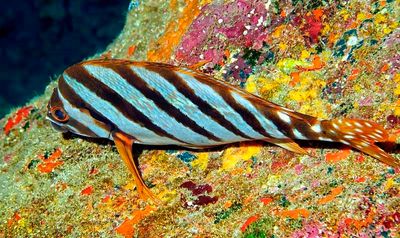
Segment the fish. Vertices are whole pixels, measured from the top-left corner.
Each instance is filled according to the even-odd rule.
[[[173,145],[193,149],[202,149],[239,142],[259,140],[271,143],[296,153],[307,154],[307,151],[299,146],[296,140],[338,142],[356,149],[392,167],[399,167],[399,161],[375,144],[375,142],[387,142],[390,134],[378,123],[362,119],[338,118],[323,120],[285,108],[243,90],[226,82],[192,69],[157,62],[141,62],[119,59],[96,59],[80,62],[69,67],[58,77],[58,84],[51,96],[47,106],[47,118],[56,130],[62,132],[70,132],[81,136],[95,138],[104,138],[114,141],[119,154],[133,176],[140,199],[157,199],[144,182],[136,165],[132,151],[133,146],[144,145]]]

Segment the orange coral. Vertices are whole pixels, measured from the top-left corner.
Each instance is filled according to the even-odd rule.
[[[341,150],[337,152],[335,152],[327,153],[325,156],[326,161],[330,163],[335,163],[347,158],[350,154],[350,149],[344,149],[346,150]]]
[[[160,62],[167,62],[170,58],[173,52],[183,36],[192,22],[198,15],[200,13],[199,2],[198,0],[192,1],[186,1],[186,6],[182,12],[177,19],[173,19],[167,26],[163,36],[160,37],[157,42],[152,44],[153,50],[148,51],[147,57],[149,61]],[[177,7],[176,1],[171,1],[170,8],[173,9]]]
[[[247,227],[259,219],[259,215],[257,214],[255,215],[254,215],[248,218],[244,224],[242,225],[241,230],[242,232],[246,231]]]
[[[306,209],[302,208],[298,208],[300,209],[286,210],[282,211],[277,214],[281,216],[282,217],[287,217],[295,219],[297,219],[301,217],[307,218],[310,214],[310,212]]]
[[[330,193],[326,196],[322,198],[318,201],[318,204],[323,205],[321,204],[325,204],[331,201],[337,197],[337,196],[341,194],[343,190],[343,186],[338,186],[340,187],[333,188]]]
[[[138,210],[133,212],[133,218],[131,219],[127,218],[122,224],[115,229],[116,232],[121,235],[125,237],[132,237],[134,234],[134,225],[139,223],[142,219],[149,215],[154,209],[154,208],[148,205],[147,205],[144,210]]]
[[[266,205],[272,202],[274,200],[272,198],[268,197],[263,197],[265,198],[261,198],[260,201],[265,205]]]
[[[51,172],[57,167],[63,164],[63,161],[59,161],[58,159],[60,158],[62,154],[62,150],[59,148],[58,148],[47,158],[43,155],[39,155],[39,156],[42,161],[38,166],[37,168],[39,172],[45,173],[49,173]]]

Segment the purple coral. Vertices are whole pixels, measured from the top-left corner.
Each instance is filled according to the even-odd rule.
[[[206,60],[216,64],[223,60],[223,51],[227,46],[231,45],[256,49],[261,49],[269,31],[269,27],[265,24],[268,14],[267,10],[262,2],[252,2],[243,0],[233,2],[222,5],[211,4],[203,8],[202,12],[192,24],[188,33],[183,38],[176,53],[177,60],[190,64],[194,64],[202,60]]]

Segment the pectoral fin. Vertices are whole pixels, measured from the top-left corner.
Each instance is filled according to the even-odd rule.
[[[150,190],[145,184],[135,163],[132,152],[132,147],[134,140],[129,136],[121,132],[112,132],[113,138],[118,151],[122,159],[125,163],[134,178],[139,196],[143,200],[151,199],[154,203],[159,203],[158,199]]]
[[[279,139],[265,138],[264,141],[277,145],[285,149],[295,153],[304,154],[309,154],[304,149],[300,147],[297,143],[290,139]]]

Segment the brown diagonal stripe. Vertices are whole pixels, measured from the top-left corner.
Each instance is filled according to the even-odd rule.
[[[78,95],[75,92],[65,81],[65,79],[61,76],[58,82],[58,87],[59,91],[66,100],[74,107],[80,110],[81,113],[85,113],[89,116],[95,119],[96,119],[95,122],[97,126],[98,126],[108,131],[114,130],[116,127],[116,125],[110,121],[104,116],[87,103]],[[105,124],[97,123],[96,122],[96,121],[99,121],[104,123]],[[82,109],[86,109],[87,111],[82,110]]]
[[[156,134],[163,137],[167,137],[171,139],[175,140],[184,144],[189,144],[177,138],[173,135],[156,125],[145,115],[129,103],[121,96],[116,92],[100,81],[94,77],[85,69],[80,65],[76,65],[69,68],[65,71],[69,76],[76,80],[99,97],[113,105],[118,111],[128,119],[152,131]]]
[[[219,86],[209,85],[210,86],[223,98],[225,102],[241,116],[243,120],[257,132],[267,137],[271,137],[271,135],[265,131],[265,130],[258,120],[248,109],[236,102],[236,100],[232,97],[231,92],[229,89],[225,89]],[[196,78],[198,80],[202,80],[197,78]],[[267,120],[266,117],[265,120]]]
[[[149,99],[153,101],[158,107],[164,111],[170,116],[174,118],[185,126],[189,128],[195,132],[206,137],[211,140],[217,141],[221,141],[221,139],[212,134],[212,133],[201,127],[194,121],[181,112],[180,110],[168,102],[159,92],[155,90],[150,88],[148,84],[132,71],[128,66],[124,65],[115,64],[105,65],[110,68],[120,75],[123,78],[131,85],[141,92],[145,96]]]
[[[193,102],[202,112],[212,118],[216,122],[238,136],[249,139],[253,139],[238,129],[229,121],[214,108],[205,101],[196,95],[192,88],[188,86],[186,82],[178,75],[170,69],[163,67],[153,67],[150,65],[146,65],[146,69],[157,73],[168,81],[181,93],[187,98]]]

